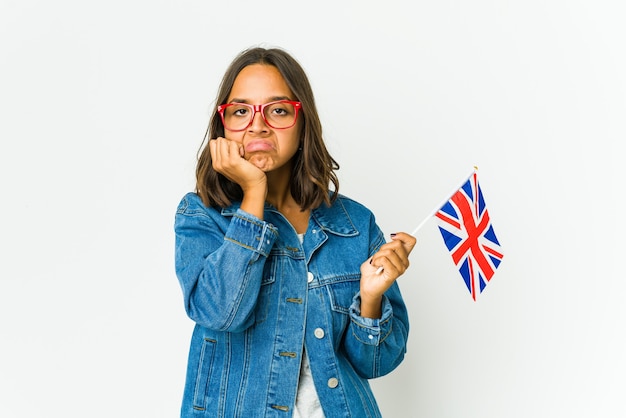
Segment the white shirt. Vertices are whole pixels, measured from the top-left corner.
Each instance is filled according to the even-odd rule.
[[[301,368],[295,407],[293,413],[293,418],[324,418],[324,414],[320,404],[319,399],[314,384],[309,364],[308,356],[305,350],[303,350],[303,356]]]
[[[302,360],[295,407],[293,413],[293,418],[324,418],[324,414],[320,404],[319,399],[314,384],[309,364],[308,354],[306,353],[306,349],[303,348],[303,356]],[[298,234],[300,241],[303,242],[304,234]]]

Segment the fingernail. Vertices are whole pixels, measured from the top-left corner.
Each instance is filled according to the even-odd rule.
[[[396,233],[391,233],[390,235],[392,238],[396,236],[398,234]]]

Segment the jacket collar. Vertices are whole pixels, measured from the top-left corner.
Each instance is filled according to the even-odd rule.
[[[351,219],[349,214],[344,206],[341,194],[330,207],[325,204],[321,205],[312,211],[312,217],[320,226],[324,230],[335,235],[348,236],[354,236],[359,234]]]
[[[354,236],[360,234],[351,220],[350,216],[344,206],[341,194],[335,201],[330,207],[324,203],[311,211],[311,216],[320,227],[325,231],[336,235],[345,236]],[[229,206],[222,209],[220,213],[224,216],[231,216],[236,213],[240,206],[241,202],[235,202]],[[264,210],[278,213],[275,207],[267,203]]]

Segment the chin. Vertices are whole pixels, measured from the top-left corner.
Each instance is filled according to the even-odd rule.
[[[269,171],[273,165],[271,159],[267,157],[263,156],[254,156],[248,160],[248,161],[261,170],[265,172]]]

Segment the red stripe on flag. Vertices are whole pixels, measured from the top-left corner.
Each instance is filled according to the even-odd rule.
[[[475,224],[475,220],[470,206],[467,200],[459,190],[451,199],[459,209],[463,224],[467,232],[468,236],[452,255],[453,261],[457,264],[467,251],[471,251],[479,267],[484,273],[486,278],[489,279],[493,276],[494,272],[484,254],[481,250],[478,239],[487,228],[489,224],[489,216],[487,210],[485,210],[482,219],[478,225]]]
[[[493,248],[482,245],[483,250],[500,259],[502,259],[504,255],[494,250]]]
[[[436,217],[460,230],[461,226],[459,222],[454,219],[450,217],[446,214],[441,212],[436,212]]]

